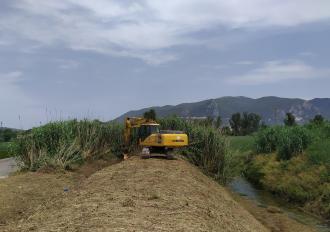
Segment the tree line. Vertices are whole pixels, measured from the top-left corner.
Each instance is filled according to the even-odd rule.
[[[207,126],[212,126],[217,129],[221,130],[224,134],[238,136],[242,136],[251,134],[259,130],[259,129],[267,126],[263,121],[262,123],[262,118],[259,114],[246,112],[242,113],[239,112],[232,114],[229,120],[229,126],[223,126],[223,119],[219,116],[213,117],[209,116],[203,119],[191,119],[197,124]],[[297,125],[296,118],[293,113],[287,112],[283,121],[285,126],[293,126]],[[149,119],[156,120],[156,113],[154,109],[149,109],[151,110],[145,112],[143,116]],[[313,119],[309,121],[316,124],[322,124],[324,121],[323,115],[317,114]]]
[[[0,142],[7,142],[11,141],[17,137],[17,132],[14,130],[7,128],[0,128]]]

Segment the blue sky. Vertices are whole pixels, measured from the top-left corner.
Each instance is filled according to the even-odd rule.
[[[4,126],[27,128],[52,120],[72,118],[99,118],[103,120],[109,120],[129,110],[158,105],[175,104],[225,96],[239,96],[258,97],[272,95],[286,97],[296,97],[308,99],[316,97],[330,97],[330,0],[252,0],[248,1],[238,0],[225,1],[215,0],[142,0],[138,1],[126,0],[2,0],[0,4],[0,119]]]

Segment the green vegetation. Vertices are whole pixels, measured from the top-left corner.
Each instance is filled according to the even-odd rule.
[[[147,119],[156,120],[156,113],[154,109],[150,109],[149,111],[144,112],[143,117]]]
[[[65,169],[72,169],[90,159],[94,159],[114,157],[121,157],[124,148],[123,135],[123,125],[116,123],[104,123],[97,121],[81,121],[74,120],[68,121],[52,122],[40,127],[34,128],[25,132],[17,138],[15,149],[16,156],[23,164],[23,168],[33,171],[42,168],[47,167]],[[227,141],[220,131],[211,126],[202,125],[191,122],[175,117],[169,117],[158,120],[164,129],[184,130],[189,136],[190,142],[190,146],[181,149],[179,152],[187,157],[189,161],[199,167],[209,175],[224,183],[228,181],[231,176],[230,159],[228,151]]]
[[[324,123],[324,119],[323,116],[318,114],[319,115],[315,115],[315,117],[309,122],[316,124],[316,125],[320,125]]]
[[[232,177],[231,160],[230,155],[228,151],[228,142],[224,136],[215,128],[211,125],[205,124],[204,125],[199,122],[189,121],[184,120],[174,116],[165,118],[159,120],[160,124],[164,129],[181,130],[188,134],[189,140],[189,146],[185,148],[182,148],[180,152],[186,156],[190,162],[201,168],[205,172],[219,181],[225,183]]]
[[[329,219],[330,217],[330,122],[325,122],[319,118],[304,126],[300,126],[290,123],[286,126],[280,126],[267,128],[258,132],[256,136],[255,149],[255,153],[247,164],[245,173],[250,180],[260,185],[266,189],[291,201],[296,202],[308,210]]]
[[[19,132],[16,130],[8,128],[0,128],[0,159],[7,158],[13,156],[13,149],[14,143],[12,142],[17,136]]]
[[[9,142],[13,140],[17,137],[18,131],[14,130],[15,129],[5,128],[0,128],[0,142]]]
[[[13,144],[12,142],[0,142],[0,159],[7,158],[11,156],[12,156],[12,152],[11,152]]]
[[[253,151],[254,151],[254,143],[255,139],[254,136],[230,136],[228,137],[229,143],[229,149],[232,151],[234,151],[245,154],[250,153]]]
[[[69,121],[52,122],[40,127],[34,128],[18,137],[15,147],[15,153],[17,157],[23,164],[24,168],[31,170],[36,170],[43,167],[49,167],[66,169],[70,169],[77,165],[82,163],[86,160],[93,159],[97,159],[102,157],[107,158],[114,155],[117,156],[121,155],[121,147],[123,143],[122,132],[122,126],[114,123],[102,123],[98,121],[90,121],[84,120],[82,121],[73,120]]]
[[[282,127],[278,126],[276,127],[272,127],[266,128],[257,133],[256,140],[256,151],[260,153],[270,153],[277,150],[277,158],[283,160],[288,160],[297,155],[301,154],[307,147],[311,142],[311,136],[309,132],[306,128],[297,126],[293,127]]]
[[[251,134],[255,132],[260,128],[260,124],[261,118],[260,116],[254,113],[250,113],[244,112],[243,114],[239,113],[236,113],[232,115],[230,121],[229,119],[230,127],[231,125],[233,135],[237,136],[241,135],[242,136]]]
[[[286,113],[286,116],[284,120],[284,124],[287,126],[294,126],[296,125],[296,121],[295,116],[291,113]]]

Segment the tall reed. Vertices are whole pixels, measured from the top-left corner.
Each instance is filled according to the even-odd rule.
[[[66,121],[52,122],[40,127],[34,128],[26,132],[18,137],[15,148],[16,155],[26,169],[35,170],[44,166],[52,166],[67,169],[71,168],[73,164],[81,163],[86,160],[98,158],[102,156],[113,155],[119,156],[121,153],[121,147],[123,143],[123,139],[122,134],[123,128],[121,125],[114,123],[104,123],[97,121],[92,121],[84,120],[80,121],[74,120]]]
[[[207,174],[224,183],[226,183],[230,177],[230,169],[228,168],[230,160],[230,155],[228,151],[228,144],[226,138],[216,129],[210,125],[202,125],[193,121],[186,120],[174,116],[161,119],[159,121],[163,129],[181,130],[188,134],[189,140],[189,146],[185,148],[181,149],[181,153],[185,155],[190,162],[199,167]]]

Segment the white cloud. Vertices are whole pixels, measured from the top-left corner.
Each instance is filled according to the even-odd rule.
[[[269,61],[271,62],[266,62],[260,67],[250,71],[244,75],[231,77],[227,81],[234,84],[252,85],[267,84],[273,83],[280,82],[284,80],[294,80],[320,78],[330,76],[330,69],[319,69],[312,66],[306,64],[300,61]]]
[[[166,49],[177,45],[207,42],[193,37],[192,34],[201,30],[214,29],[220,26],[227,28],[263,28],[271,26],[293,26],[306,23],[329,20],[330,16],[330,0],[298,0],[284,1],[272,0],[230,1],[208,0],[170,0],[166,1],[160,0],[129,1],[103,0],[92,1],[88,0],[68,0],[64,1],[50,0],[17,0],[12,2],[15,10],[0,17],[0,32],[6,34],[11,33],[33,41],[36,41],[44,45],[54,45],[59,43],[76,50],[87,50],[120,56],[136,57],[152,64],[157,64],[177,59],[176,54],[169,53]]]
[[[239,61],[234,64],[238,65],[251,65],[255,64],[255,61],[247,60],[242,60],[244,61]]]
[[[310,52],[304,51],[306,52],[302,52],[298,54],[299,56],[306,57],[314,57],[317,55],[315,53],[311,52]]]
[[[57,58],[56,62],[59,63],[59,68],[62,69],[74,69],[79,67],[80,63],[74,60],[58,59]]]

